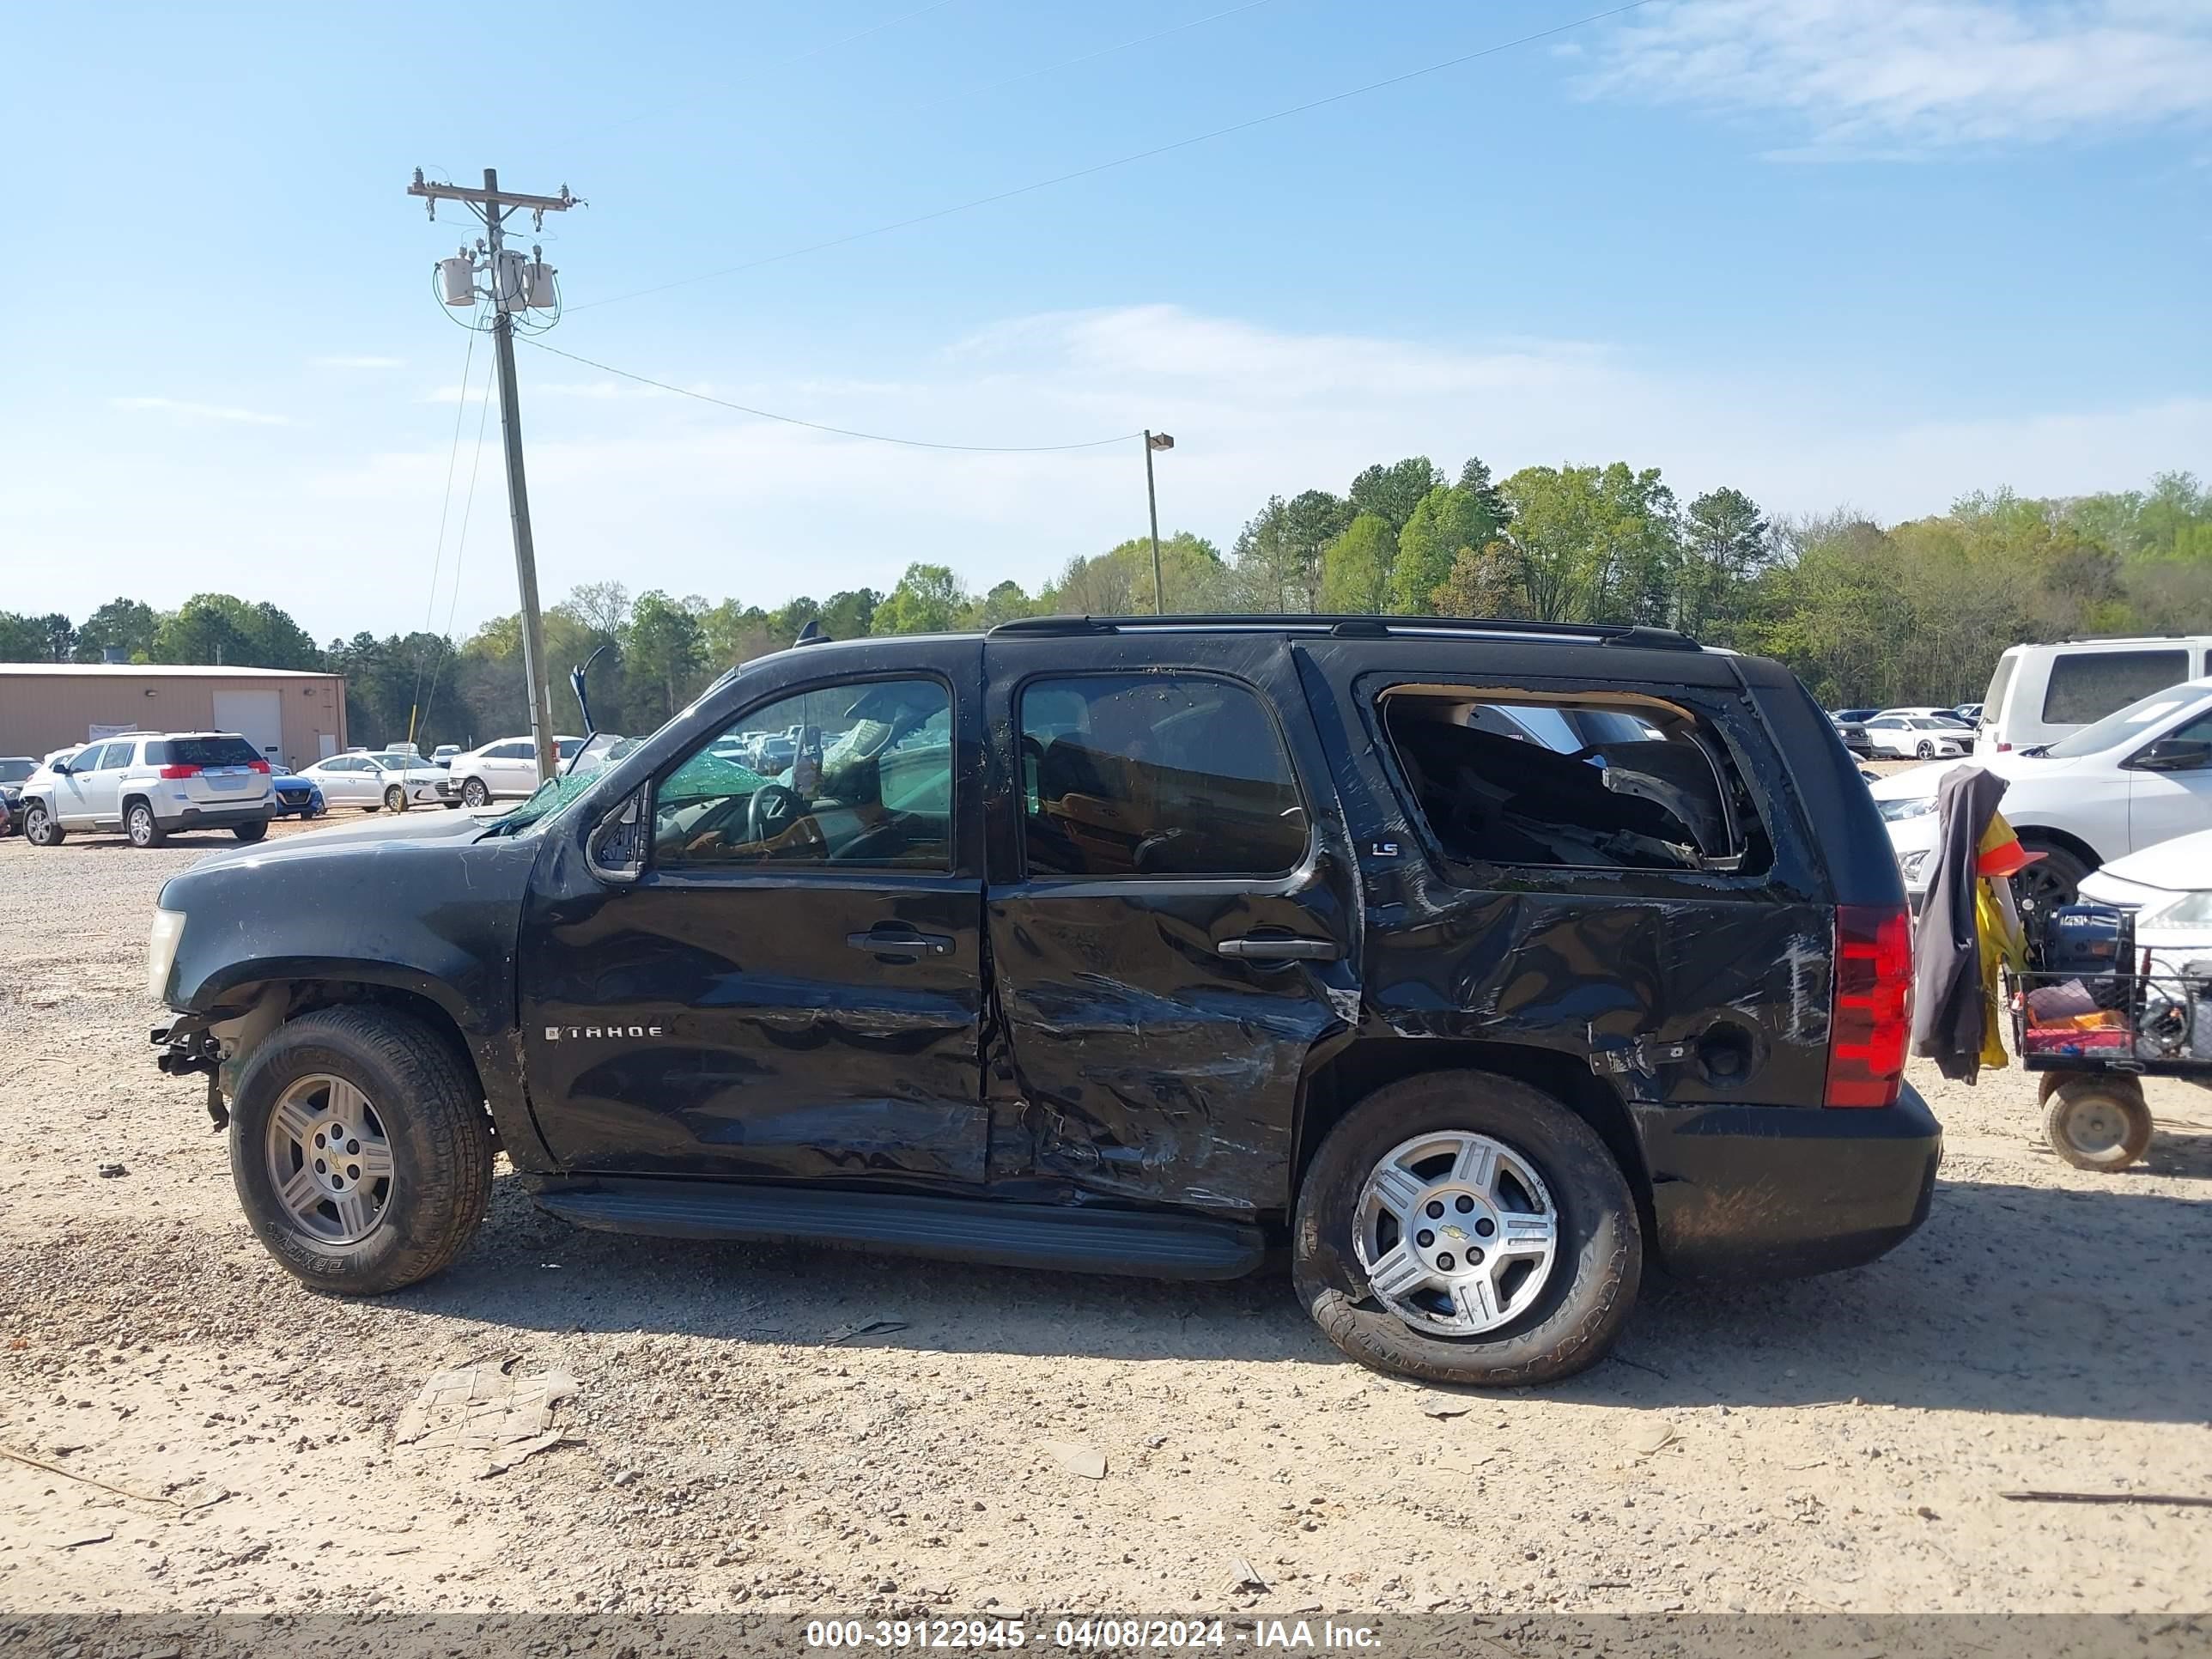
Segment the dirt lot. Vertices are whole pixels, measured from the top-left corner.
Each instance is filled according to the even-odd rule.
[[[2031,1085],[2013,1071],[1966,1091],[1919,1076],[1950,1137],[1930,1224],[1869,1269],[1802,1284],[1648,1293],[1613,1360],[1562,1388],[1481,1397],[1387,1382],[1339,1358],[1273,1277],[1216,1287],[1161,1285],[580,1235],[541,1215],[502,1179],[485,1231],[441,1279],[374,1304],[312,1297],[272,1266],[246,1230],[198,1087],[153,1072],[142,971],[147,918],[162,879],[215,846],[199,836],[147,854],[105,837],[45,851],[0,842],[0,1006],[16,1045],[0,1114],[0,1445],[71,1472],[64,1476],[0,1457],[0,1609],[1306,1609],[2203,1610],[2212,1580],[2212,1510],[2010,1504],[2015,1487],[2212,1493],[2212,1336],[2203,1267],[2212,1232],[2212,1095],[2154,1085],[2160,1133],[2147,1165],[2113,1177],[2072,1172],[2042,1146]],[[394,1443],[394,1423],[431,1373],[480,1361],[574,1376],[563,1444],[486,1479],[476,1457]],[[1103,1480],[1070,1474],[1047,1442],[1103,1453]],[[900,1328],[834,1343],[878,1319]],[[1247,1565],[1273,1588],[1237,1589]]]

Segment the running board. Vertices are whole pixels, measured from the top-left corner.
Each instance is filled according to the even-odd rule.
[[[778,1186],[637,1180],[546,1191],[536,1196],[540,1207],[580,1227],[593,1231],[696,1239],[782,1241],[1040,1269],[1189,1279],[1224,1279],[1246,1275],[1262,1264],[1265,1240],[1255,1226],[1165,1214]]]

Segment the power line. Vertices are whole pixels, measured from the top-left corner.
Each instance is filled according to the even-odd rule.
[[[1297,116],[1559,35],[1640,9],[1654,0],[1628,0],[1624,3],[1563,23],[1322,97],[1086,167],[937,210],[729,266],[568,307],[579,311],[647,296],[706,281],[725,277],[939,220],[1095,175]]]
[[[451,640],[459,594],[462,567],[492,398],[491,381],[495,374],[495,366],[488,365],[486,384],[481,403],[479,427],[458,542],[448,616],[444,634],[447,647],[433,673],[422,720],[427,726],[442,670],[447,660],[457,655]],[[463,381],[462,403],[465,407],[466,381]]]
[[[465,409],[465,393],[471,368],[475,333],[470,332],[461,380],[462,396],[457,410],[441,501],[441,512],[426,605],[424,631],[427,635],[434,620],[436,591],[442,563],[442,550],[449,520],[451,498],[458,454],[458,448]],[[409,741],[415,738],[414,721],[421,700],[425,665],[418,655],[416,677],[410,704]]]
[[[837,435],[915,448],[974,453],[1012,454],[1058,453],[1099,448],[1126,442],[1140,435],[1133,431],[1080,442],[1026,446],[990,446],[932,441],[842,428],[743,404],[656,380],[562,350],[537,339],[526,339],[526,343],[590,368],[760,418]]]

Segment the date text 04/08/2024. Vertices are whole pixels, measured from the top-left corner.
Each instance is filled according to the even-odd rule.
[[[1108,1618],[1060,1619],[1036,1631],[1037,1644],[1044,1646],[1048,1627],[1050,1645],[1068,1650],[1152,1649],[1168,1650],[1243,1646],[1262,1650],[1363,1650],[1375,1649],[1381,1638],[1371,1626],[1301,1619],[1263,1619],[1241,1624],[1219,1619]],[[1029,1645],[1032,1637],[1026,1620],[936,1619],[884,1620],[832,1620],[810,1621],[805,1631],[807,1647],[823,1650],[972,1649],[1019,1649]]]

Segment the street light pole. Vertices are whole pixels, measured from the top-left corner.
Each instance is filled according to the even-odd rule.
[[[1146,464],[1156,616],[1164,613],[1164,603],[1162,558],[1158,532],[1156,489],[1152,457],[1155,451],[1171,450],[1176,441],[1171,435],[1146,429],[1143,434]]]

